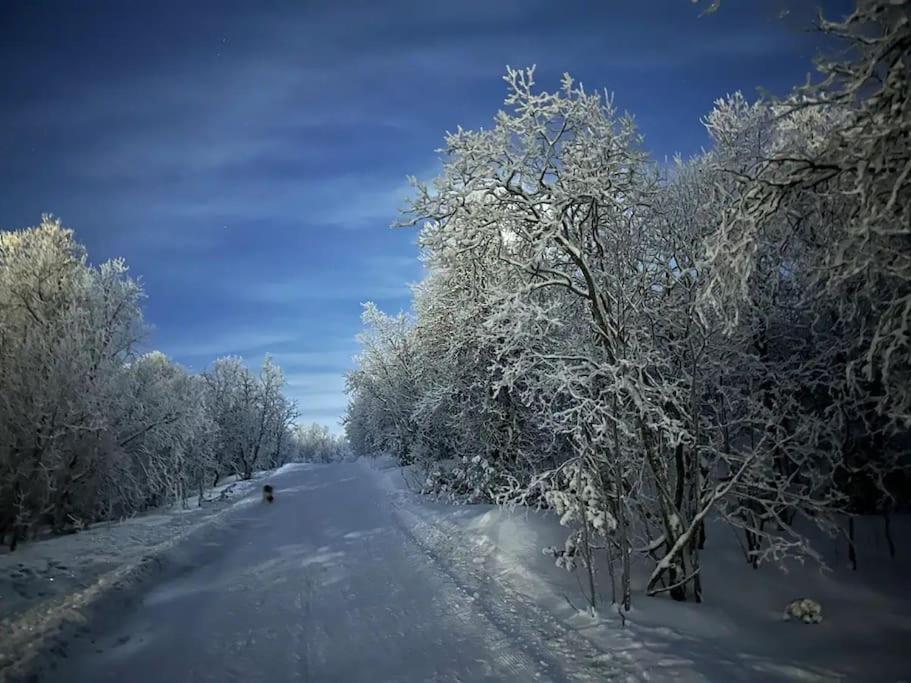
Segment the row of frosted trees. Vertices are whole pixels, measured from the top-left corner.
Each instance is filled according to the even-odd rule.
[[[158,351],[140,355],[135,351],[145,332],[141,307],[143,291],[120,260],[90,266],[85,250],[58,221],[47,216],[39,227],[0,233],[0,536],[11,546],[46,528],[59,533],[105,519],[117,518],[162,504],[187,501],[192,494],[202,503],[204,490],[230,474],[249,479],[255,470],[279,465],[295,452],[291,427],[296,408],[282,393],[284,381],[281,369],[268,358],[258,373],[251,372],[237,357],[220,358],[203,374],[192,374]]]
[[[908,494],[911,314],[911,31],[905,2],[870,1],[843,22],[823,24],[823,29],[845,41],[840,60],[820,63],[820,78],[781,101],[749,102],[739,94],[720,99],[705,120],[712,148],[697,157],[662,165],[648,158],[632,118],[619,112],[610,98],[584,89],[567,76],[556,93],[537,90],[532,71],[508,70],[506,106],[489,129],[448,134],[442,173],[431,185],[417,184],[405,224],[418,224],[426,278],[415,288],[412,314],[389,317],[368,304],[358,366],[350,375],[347,434],[355,452],[387,452],[427,468],[427,488],[477,499],[555,509],[572,532],[556,554],[559,564],[588,572],[594,601],[594,566],[604,560],[610,569],[616,602],[629,608],[632,560],[648,564],[647,593],[701,599],[700,563],[709,515],[736,529],[750,564],[814,553],[805,536],[810,524],[841,533],[843,513],[891,513]]]
[[[297,425],[293,432],[293,457],[294,461],[325,464],[349,459],[351,455],[346,437],[341,434],[333,434],[327,426],[319,423],[312,423],[308,425]]]

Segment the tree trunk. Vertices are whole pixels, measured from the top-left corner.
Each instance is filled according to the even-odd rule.
[[[855,544],[854,516],[850,516],[848,522],[848,558],[852,565],[852,569],[856,571],[857,569],[857,560]]]
[[[684,558],[686,551],[681,549],[679,556],[681,561],[680,565],[673,563],[668,567],[668,584],[670,587],[669,593],[671,598],[676,601],[683,602],[687,601],[686,578],[686,566]],[[672,544],[668,542],[668,552],[671,552]],[[680,573],[680,576],[678,580],[678,568]]]
[[[895,560],[896,554],[896,547],[891,532],[891,520],[889,511],[885,511],[883,514],[884,524],[884,532],[891,558]]]
[[[576,481],[577,502],[579,506],[579,512],[582,523],[583,543],[583,556],[585,561],[588,576],[589,592],[589,602],[592,613],[596,608],[596,593],[594,577],[594,560],[591,544],[589,523],[587,516],[586,504],[581,494],[582,488],[582,473],[583,463],[580,459],[578,466]]]

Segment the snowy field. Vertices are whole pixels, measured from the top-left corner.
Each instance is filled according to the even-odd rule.
[[[641,580],[625,627],[607,606],[595,618],[582,610],[584,602],[576,576],[556,567],[540,549],[562,543],[564,531],[550,514],[438,503],[410,491],[403,471],[381,460],[325,466],[292,466],[268,476],[278,492],[274,507],[261,504],[257,490],[262,478],[235,486],[231,499],[189,511],[171,510],[25,546],[0,558],[3,656],[7,665],[32,656],[42,681],[168,680],[461,681],[475,680],[888,681],[911,680],[909,564],[902,541],[910,537],[906,518],[893,522],[900,556],[891,560],[875,522],[860,525],[858,572],[848,570],[844,546],[827,540],[821,547],[833,571],[807,567],[749,569],[730,531],[709,529],[704,605],[685,604],[643,596]],[[815,626],[781,621],[786,602],[808,596],[822,602],[825,621]]]

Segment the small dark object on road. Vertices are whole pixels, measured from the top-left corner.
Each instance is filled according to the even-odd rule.
[[[273,487],[269,484],[263,485],[263,500],[271,504],[274,500]]]

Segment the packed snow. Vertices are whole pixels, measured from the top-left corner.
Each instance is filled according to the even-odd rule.
[[[65,621],[76,618],[100,596],[113,587],[121,587],[146,574],[153,566],[155,559],[181,542],[192,542],[191,534],[199,528],[219,520],[239,506],[253,502],[247,496],[264,473],[259,473],[251,481],[240,481],[232,477],[205,493],[201,506],[196,498],[188,508],[176,505],[118,522],[101,523],[81,532],[22,545],[14,552],[0,552],[0,672],[13,662],[29,657],[46,645],[45,638],[54,634]]]
[[[603,594],[598,612],[587,610],[577,574],[558,567],[541,549],[561,543],[565,533],[556,514],[439,502],[409,490],[410,472],[381,459],[321,466],[290,466],[267,478],[275,488],[275,503],[263,503],[258,487],[264,479],[246,485],[241,497],[214,509],[186,512],[170,511],[26,546],[22,552],[1,556],[5,593],[15,582],[20,597],[3,603],[5,636],[27,628],[46,632],[17,651],[4,646],[6,662],[37,655],[21,672],[36,668],[47,681],[239,680],[392,681],[526,680],[559,681],[612,680],[762,681],[789,680],[899,680],[911,670],[911,658],[902,648],[911,636],[911,599],[905,581],[911,564],[902,554],[892,561],[874,523],[858,525],[858,571],[848,568],[845,549],[832,542],[823,551],[833,570],[794,565],[785,573],[772,567],[749,568],[731,532],[710,525],[708,542],[716,545],[703,571],[712,591],[703,605],[644,596],[647,571],[636,573],[633,609],[621,619]],[[799,598],[821,604],[825,619],[812,625],[782,619],[790,603]],[[897,538],[908,538],[908,520],[896,519]],[[117,580],[144,558],[143,570]],[[43,613],[55,619],[34,620]]]
[[[709,525],[703,581],[712,591],[700,605],[644,596],[649,575],[647,566],[634,567],[634,608],[622,618],[611,604],[605,580],[599,597],[602,607],[594,617],[587,611],[579,573],[571,573],[555,565],[553,555],[543,555],[541,549],[562,545],[566,531],[555,514],[478,505],[432,504],[409,490],[409,478],[389,461],[380,467],[382,482],[425,543],[481,583],[496,582],[498,594],[512,593],[533,604],[539,612],[573,630],[573,647],[578,647],[580,635],[604,654],[592,656],[592,661],[623,663],[634,680],[742,681],[831,680],[895,681],[911,678],[911,659],[905,643],[911,642],[911,559],[905,553],[891,559],[879,517],[857,521],[858,571],[850,569],[845,539],[813,539],[829,568],[811,562],[749,567],[733,531],[720,524]],[[809,600],[810,621],[821,603],[825,619],[820,624],[787,623],[783,617],[792,600]],[[911,518],[893,519],[894,532],[911,539]]]

